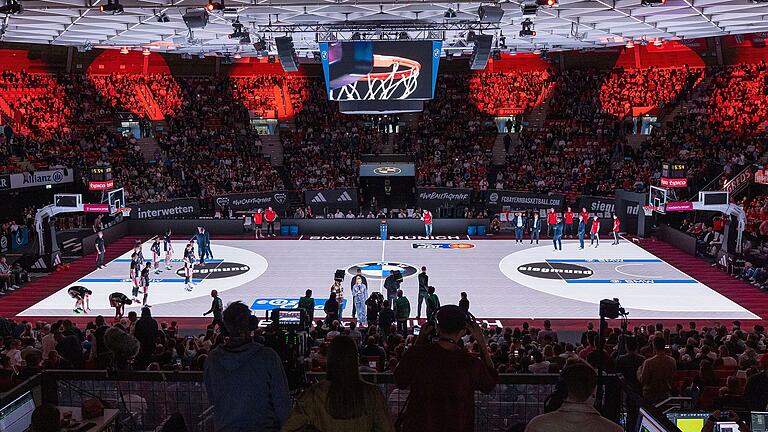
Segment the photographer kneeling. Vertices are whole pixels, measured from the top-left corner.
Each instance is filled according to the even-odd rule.
[[[422,330],[414,346],[405,353],[394,373],[395,382],[401,390],[409,387],[410,391],[402,419],[402,431],[435,432],[461,432],[474,430],[474,394],[476,390],[488,393],[497,385],[498,376],[488,351],[485,336],[473,317],[455,305],[447,305],[438,309]],[[462,335],[471,334],[480,346],[481,358],[471,355],[460,345]]]

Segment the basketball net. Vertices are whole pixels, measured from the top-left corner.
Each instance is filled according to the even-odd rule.
[[[418,63],[410,69],[399,71],[401,64],[397,61],[393,61],[392,66],[392,70],[389,72],[367,74],[363,79],[355,81],[338,89],[338,93],[334,94],[331,90],[331,100],[340,101],[367,100],[389,100],[396,91],[402,87],[402,94],[395,99],[405,99],[413,93],[417,87],[417,82],[420,70]],[[363,89],[357,90],[358,83],[365,81],[368,85],[367,91]],[[365,94],[360,94],[361,90]]]

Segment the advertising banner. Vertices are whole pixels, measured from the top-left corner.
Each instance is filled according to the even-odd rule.
[[[421,208],[433,209],[441,207],[447,208],[449,207],[468,206],[471,199],[471,189],[443,188],[417,188],[417,206]]]
[[[486,192],[486,203],[489,208],[495,211],[498,211],[507,206],[510,210],[522,209],[531,209],[554,208],[558,211],[564,207],[565,201],[565,196],[561,194],[539,194],[506,190],[490,190]]]
[[[756,172],[754,176],[754,182],[757,183],[764,184],[768,184],[768,170],[764,169],[756,171]]]
[[[661,177],[660,182],[661,186],[671,188],[682,188],[688,186],[688,182],[687,178],[669,178]]]
[[[166,202],[131,204],[130,218],[135,219],[167,219],[197,217],[200,213],[200,207],[197,199],[180,199]]]
[[[114,180],[110,180],[106,181],[93,181],[89,182],[89,190],[94,191],[102,191],[109,190],[113,188],[114,188]]]
[[[9,174],[0,176],[0,190],[18,189],[41,186],[73,183],[73,169],[63,168],[59,169],[19,173]]]
[[[282,210],[288,207],[289,201],[287,191],[275,191],[273,192],[258,192],[250,193],[232,194],[215,197],[214,201],[217,207],[222,208],[226,207],[236,211],[254,211],[260,208],[265,209],[271,207],[276,210]]]
[[[668,202],[665,207],[665,211],[693,211],[693,202]]]
[[[337,189],[313,190],[308,190],[304,192],[306,206],[307,205],[311,206],[316,213],[320,210],[321,214],[323,209],[335,210],[336,209],[353,209],[357,208],[358,202],[357,190],[353,188],[341,188]]]

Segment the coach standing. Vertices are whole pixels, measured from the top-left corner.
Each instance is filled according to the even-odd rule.
[[[275,221],[277,217],[277,213],[271,208],[273,207],[268,207],[264,214],[267,224],[267,235],[270,236],[270,235],[274,237],[275,235],[274,227]]]
[[[579,214],[578,221],[579,219],[578,226],[578,231],[577,229],[579,241],[580,246],[579,249],[584,249],[584,239],[586,231],[586,222],[584,217],[583,214]]]
[[[95,244],[97,254],[96,265],[97,269],[104,268],[105,250],[105,242],[103,238],[103,232],[98,230],[97,234],[97,238]]]

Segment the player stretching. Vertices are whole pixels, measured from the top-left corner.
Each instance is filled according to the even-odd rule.
[[[109,300],[110,304],[115,310],[115,321],[119,320],[123,317],[124,313],[125,305],[131,305],[133,301],[124,294],[120,292],[116,292],[109,295]]]
[[[165,264],[166,270],[172,270],[171,263],[172,258],[173,254],[173,249],[171,239],[171,229],[169,228],[166,233],[163,237],[163,241],[165,254]]]
[[[72,298],[76,300],[74,312],[77,313],[87,313],[87,311],[90,311],[89,302],[89,298],[92,293],[92,291],[82,286],[73,286],[69,288],[68,293]]]
[[[146,262],[144,267],[141,272],[141,284],[143,292],[143,298],[142,305],[148,307],[152,307],[147,304],[148,294],[150,282],[149,276],[151,272],[151,262]]]
[[[191,240],[187,245],[184,251],[183,260],[184,265],[185,285],[185,289],[188,291],[192,291],[193,287],[193,283],[191,281],[195,259],[193,246]]]
[[[151,246],[151,251],[153,255],[153,261],[154,273],[157,274],[161,273],[163,271],[159,268],[160,254],[160,236],[156,236]]]
[[[591,235],[591,239],[590,246],[594,245],[596,249],[599,245],[599,235],[600,223],[599,219],[597,215],[593,216],[593,220],[590,231]]]

